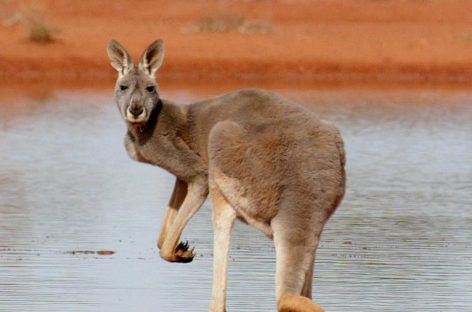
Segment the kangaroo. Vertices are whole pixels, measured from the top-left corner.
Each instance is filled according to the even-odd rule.
[[[345,154],[340,132],[333,124],[318,119],[312,112],[274,93],[258,89],[244,89],[186,105],[179,104],[160,98],[155,74],[163,62],[164,48],[162,40],[156,40],[144,52],[138,64],[134,64],[125,48],[114,39],[108,45],[109,58],[118,75],[114,92],[117,105],[126,124],[125,148],[132,159],[161,167],[174,175],[176,179],[157,242],[160,256],[169,262],[191,262],[195,254],[187,243],[180,242],[181,233],[188,222],[199,209],[210,193],[212,201],[212,222],[214,229],[213,285],[210,312],[226,312],[227,272],[231,230],[235,219],[239,219],[257,228],[274,241],[276,253],[276,295],[278,311],[325,311],[312,300],[312,278],[316,251],[324,225],[342,200],[345,188]]]

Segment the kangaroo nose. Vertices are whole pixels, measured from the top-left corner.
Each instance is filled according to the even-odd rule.
[[[139,115],[143,113],[144,109],[142,106],[135,105],[131,105],[128,110],[134,117],[138,117]]]

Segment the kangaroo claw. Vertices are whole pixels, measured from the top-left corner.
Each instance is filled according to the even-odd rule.
[[[192,261],[195,255],[193,246],[190,250],[189,247],[188,241],[184,242],[186,243],[180,242],[177,246],[175,251],[175,255],[176,257],[175,262],[177,262],[188,263]]]

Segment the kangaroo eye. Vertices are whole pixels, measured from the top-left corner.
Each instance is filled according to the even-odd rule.
[[[150,86],[146,87],[146,90],[149,92],[154,92],[155,91],[155,87],[153,86]]]
[[[124,85],[120,85],[120,90],[124,91],[124,90],[128,89],[128,86]]]

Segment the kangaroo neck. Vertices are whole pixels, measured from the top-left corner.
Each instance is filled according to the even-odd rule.
[[[181,136],[184,141],[186,141],[188,137],[188,127],[187,123],[186,110],[185,106],[174,103],[160,98],[159,101],[151,113],[147,122],[142,125],[138,125],[128,124],[128,131],[134,141],[141,145],[145,145],[150,140],[169,135],[174,136]]]

